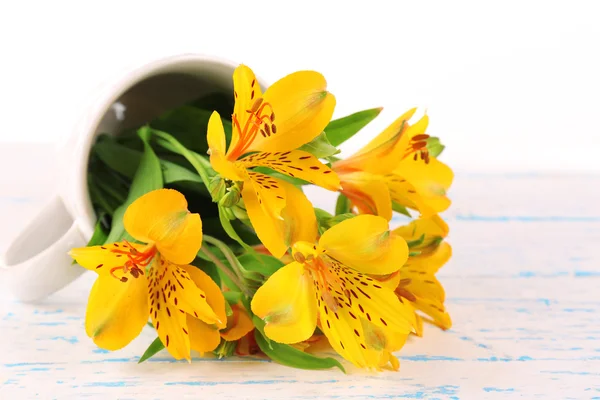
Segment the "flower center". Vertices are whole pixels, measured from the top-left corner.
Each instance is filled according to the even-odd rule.
[[[235,160],[245,153],[256,137],[259,132],[265,138],[277,133],[277,128],[274,123],[275,115],[270,103],[264,102],[263,98],[257,98],[252,105],[251,109],[245,111],[250,114],[243,128],[241,127],[237,114],[232,115],[233,126],[238,132],[239,139],[234,149],[230,152],[229,156],[230,160]]]
[[[430,159],[429,156],[429,152],[427,148],[427,140],[430,136],[427,134],[419,134],[412,137],[404,155],[403,158],[406,158],[412,154],[414,154],[413,159],[415,161],[417,161],[420,155],[421,160],[425,161],[426,164],[428,164]]]
[[[137,278],[141,275],[144,275],[144,270],[151,262],[153,258],[157,253],[156,246],[151,245],[143,251],[139,251],[125,239],[125,246],[109,250],[119,256],[126,256],[127,259],[123,265],[112,268],[110,271],[111,276],[123,282],[127,282],[128,278],[124,276],[128,273],[135,278]],[[123,276],[119,277],[114,274],[119,271],[123,273]]]

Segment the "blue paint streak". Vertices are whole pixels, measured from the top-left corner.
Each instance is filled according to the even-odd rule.
[[[55,326],[66,325],[66,323],[64,322],[38,322],[40,323],[35,323],[32,325],[43,326]]]
[[[3,318],[3,320],[9,320],[10,318],[15,316],[15,314],[11,312],[8,312]]]
[[[97,348],[92,351],[92,352],[98,354],[107,354],[111,352],[109,351],[104,349],[98,348]]]
[[[34,310],[34,314],[49,315],[55,314],[59,314],[65,312],[61,309],[57,309],[57,310],[48,311],[44,311]]]
[[[37,368],[32,368],[28,371],[49,371],[50,369],[51,368],[39,367],[35,367]]]
[[[230,385],[266,385],[282,383],[286,384],[293,383],[297,383],[300,381],[294,380],[277,380],[272,379],[268,380],[259,380],[237,381],[224,381],[220,382],[208,381],[187,381],[165,382],[164,385],[171,386],[183,385],[184,386],[207,386]],[[299,383],[306,384],[326,384],[337,383],[339,380],[323,380],[321,381],[302,381]]]
[[[86,387],[118,387],[135,386],[138,384],[137,383],[121,381],[117,381],[115,382],[93,382],[83,385]]]
[[[509,388],[505,389],[492,387],[485,387],[482,389],[486,392],[513,392],[516,390],[513,388]]]
[[[574,275],[576,276],[574,277],[600,277],[600,271],[575,271]]]
[[[588,376],[589,375],[596,375],[600,376],[600,373],[595,373],[583,371],[539,371],[542,373],[555,374],[574,375]]]
[[[65,341],[71,344],[75,344],[79,342],[79,341],[75,336],[69,337],[59,336],[55,336],[57,337],[52,337],[48,339],[56,341],[60,340]]]
[[[443,356],[434,356],[420,355],[416,355],[414,356],[402,356],[399,358],[403,360],[414,361],[464,361],[463,359],[459,358]]]
[[[22,363],[14,363],[4,364],[4,366],[9,368],[14,367],[32,366],[41,365],[53,365],[56,363],[48,362],[24,362]]]

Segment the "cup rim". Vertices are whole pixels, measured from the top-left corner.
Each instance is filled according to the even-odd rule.
[[[72,153],[71,157],[61,157],[71,163],[60,170],[65,171],[67,178],[64,182],[66,186],[61,192],[65,198],[65,203],[71,208],[73,217],[85,237],[90,238],[93,232],[96,218],[87,187],[87,168],[89,160],[90,151],[97,136],[95,132],[104,115],[113,103],[126,91],[143,80],[178,67],[196,63],[212,65],[230,70],[230,77],[239,64],[229,59],[202,54],[186,53],[159,58],[127,70],[117,75],[116,79],[107,79],[107,83],[96,97],[64,144],[61,153]],[[263,85],[263,81],[257,77],[259,84]],[[66,173],[70,169],[72,173]]]

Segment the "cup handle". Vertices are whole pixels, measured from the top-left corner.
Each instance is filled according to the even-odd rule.
[[[85,269],[73,263],[72,259],[68,254],[69,250],[75,247],[85,246],[87,242],[78,225],[67,209],[61,197],[55,197],[45,205],[35,218],[19,233],[6,250],[3,258],[2,279],[7,286],[6,289],[21,301],[32,302],[43,298],[57,291],[78,277]]]

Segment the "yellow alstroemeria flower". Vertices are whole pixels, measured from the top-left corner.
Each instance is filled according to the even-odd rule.
[[[259,238],[275,257],[281,257],[289,247],[280,229],[273,229],[272,225],[283,218],[281,214],[287,203],[293,186],[273,177],[253,171],[253,167],[266,167],[278,172],[301,179],[334,191],[340,189],[340,182],[335,173],[311,154],[297,149],[320,134],[331,119],[335,105],[335,98],[326,89],[326,81],[322,75],[313,71],[301,71],[288,75],[271,86],[263,94],[251,69],[241,64],[233,74],[235,104],[232,119],[233,132],[231,142],[226,150],[226,139],[222,122],[218,113],[214,112],[209,120],[207,136],[209,147],[211,165],[222,177],[235,182],[243,182],[242,195],[250,220]],[[294,191],[295,196],[305,196],[299,191]]]
[[[450,168],[430,155],[426,146],[429,135],[425,133],[428,123],[427,114],[412,126],[408,122],[417,109],[412,109],[400,117],[361,150],[349,158],[335,162],[332,167],[340,178],[342,187],[341,193],[348,197],[358,213],[379,215],[391,221],[392,214],[392,201],[409,208],[418,210],[424,218],[449,208],[450,201],[445,195],[452,182],[453,174]]]
[[[301,342],[310,338],[318,325],[336,351],[345,358],[359,367],[381,368],[390,361],[393,368],[397,368],[397,360],[390,354],[401,348],[408,333],[412,331],[416,322],[413,309],[399,301],[392,288],[373,279],[370,275],[384,275],[396,272],[407,259],[408,249],[405,240],[390,233],[386,219],[377,216],[361,215],[342,222],[325,232],[317,242],[315,234],[312,241],[295,243],[292,250],[294,261],[279,269],[258,289],[251,303],[252,312],[266,322],[264,333],[274,341],[290,344]]]
[[[214,281],[205,273],[199,269],[193,267],[188,271],[189,275],[196,285],[206,294],[208,304],[215,312],[219,320],[224,322],[217,324],[211,324],[201,319],[188,317],[187,323],[190,340],[190,348],[202,354],[215,350],[222,340],[230,342],[238,340],[244,336],[254,328],[251,320],[245,309],[238,305],[230,306],[233,312],[231,316],[226,317],[225,301],[224,297],[220,289]]]
[[[216,326],[210,329],[225,328],[224,299],[218,288],[206,274],[195,267],[188,265],[194,259],[202,244],[202,223],[199,215],[188,211],[186,198],[176,190],[160,189],[143,195],[129,206],[124,216],[124,226],[127,232],[141,244],[124,241],[106,245],[71,249],[70,254],[78,264],[97,273],[98,277],[91,290],[87,307],[85,325],[86,333],[99,347],[109,350],[121,349],[137,337],[150,317],[161,341],[175,359],[190,359],[190,349],[196,343],[192,329],[197,325]]]
[[[414,256],[410,256],[407,262],[399,271],[399,282],[395,292],[402,301],[406,300],[418,310],[429,316],[434,324],[445,330],[451,328],[452,324],[451,319],[444,306],[445,296],[444,288],[435,276],[438,270],[450,259],[452,252],[451,246],[446,242],[441,242],[448,232],[448,225],[436,214],[430,218],[422,218],[414,221],[407,225],[395,229],[393,233],[402,237],[408,242],[416,243],[410,250],[420,253]],[[417,330],[417,335],[422,336],[422,328]],[[423,325],[418,323],[419,328]]]

